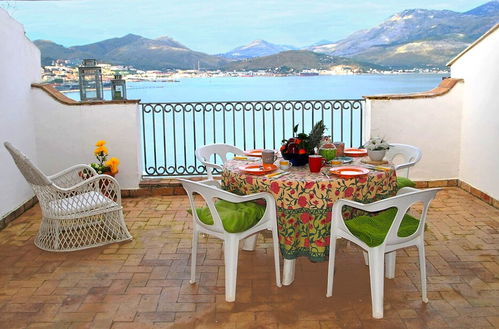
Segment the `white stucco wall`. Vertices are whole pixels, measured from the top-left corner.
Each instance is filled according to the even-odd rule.
[[[441,96],[426,98],[419,98],[384,100],[366,100],[367,116],[366,122],[371,126],[365,130],[370,132],[371,136],[378,136],[383,137],[390,142],[414,145],[421,149],[423,155],[421,161],[410,170],[410,178],[416,180],[429,180],[454,179],[459,177],[460,142],[461,138],[461,114],[463,83],[458,83],[448,93]]]
[[[32,96],[34,107],[36,139],[36,145],[38,153],[38,166],[49,175],[76,164],[96,162],[93,152],[97,140],[105,140],[111,156],[120,158],[119,172],[116,178],[124,189],[137,189],[141,178],[142,169],[141,165],[140,122],[138,104],[69,105],[62,104],[40,89],[32,89]]]
[[[58,102],[43,90],[31,87],[32,83],[39,82],[41,77],[40,53],[37,47],[25,37],[23,26],[8,15],[4,9],[0,8],[0,142],[9,141],[26,154],[47,174],[52,174],[75,164],[94,162],[93,152],[95,141],[105,139],[111,155],[119,158],[121,162],[117,178],[122,188],[131,189],[137,188],[142,174],[141,155],[140,117],[137,104],[114,104],[69,106]],[[35,195],[18,170],[5,148],[0,144],[0,219],[14,210]]]
[[[494,198],[499,200],[499,28],[490,34],[465,53],[451,65],[451,77],[464,79],[463,97],[462,124],[460,166],[460,179]]]
[[[3,141],[9,141],[29,156],[35,159],[37,154],[35,144],[34,123],[30,103],[31,83],[39,81],[40,77],[40,53],[37,47],[24,36],[24,27],[8,15],[6,11],[0,8],[0,190],[0,219],[30,199],[34,194],[20,173],[3,145]]]

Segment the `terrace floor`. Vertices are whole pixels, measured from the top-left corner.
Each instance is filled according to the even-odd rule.
[[[189,285],[189,267],[191,232],[190,218],[187,212],[187,198],[183,196],[138,197],[124,199],[126,221],[135,239],[131,242],[68,253],[50,253],[37,249],[33,243],[41,215],[38,204],[0,232],[0,328],[286,328],[408,328],[499,328],[499,211],[458,188],[447,188],[439,193],[430,210],[426,241],[428,275],[429,305],[421,302],[416,248],[398,252],[396,278],[385,281],[384,320],[371,319],[371,308],[368,269],[358,248],[339,241],[334,296],[325,298],[327,263],[312,263],[306,259],[298,259],[295,283],[278,289],[274,282],[270,237],[260,235],[256,252],[240,252],[236,303],[227,303],[224,299],[224,274],[222,245],[220,240],[201,238],[198,269],[199,279],[196,285]]]

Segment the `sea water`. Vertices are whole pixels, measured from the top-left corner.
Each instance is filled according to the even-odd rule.
[[[228,77],[188,78],[180,79],[176,82],[127,82],[127,99],[139,99],[143,102],[197,102],[230,101],[286,100],[354,99],[369,95],[403,93],[427,91],[437,86],[445,74],[395,74],[379,75],[364,74],[360,75],[331,75],[271,77],[264,76],[250,77]],[[66,93],[68,97],[79,100],[79,92]],[[111,99],[110,90],[104,90],[104,99]]]
[[[202,170],[201,164],[195,160],[194,153],[195,149],[202,145],[214,143],[229,143],[242,149],[259,148],[278,148],[282,139],[292,137],[293,124],[300,123],[300,130],[308,132],[315,121],[319,121],[321,113],[328,128],[326,135],[333,135],[333,140],[344,141],[346,146],[358,147],[362,143],[360,129],[361,118],[360,111],[339,110],[329,111],[324,118],[324,111],[276,110],[272,111],[251,109],[244,111],[227,110],[213,111],[211,107],[199,106],[197,111],[188,105],[184,104],[175,108],[142,114],[144,161],[145,173],[150,175],[165,174],[192,174]],[[430,90],[439,84],[443,75],[435,74],[395,74],[391,75],[361,75],[262,77],[221,77],[180,79],[179,82],[127,82],[127,99],[140,99],[142,103],[170,103],[260,101],[319,100],[357,99],[370,95],[420,92]],[[78,93],[67,93],[70,98],[79,99]],[[110,99],[110,91],[104,90],[105,99]]]

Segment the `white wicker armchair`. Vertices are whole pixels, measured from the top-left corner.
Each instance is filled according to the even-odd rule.
[[[39,231],[34,241],[35,245],[41,249],[49,251],[74,251],[132,239],[124,221],[119,184],[113,177],[106,175],[97,175],[94,169],[87,165],[77,165],[51,176],[47,176],[30,161],[27,157],[8,142],[4,143],[19,169],[27,181],[32,187],[39,201],[42,212],[42,219]]]

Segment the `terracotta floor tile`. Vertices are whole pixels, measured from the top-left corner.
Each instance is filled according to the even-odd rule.
[[[396,279],[385,281],[384,320],[372,320],[368,267],[363,264],[362,254],[356,246],[339,241],[334,296],[325,298],[327,263],[313,263],[300,257],[297,262],[295,282],[291,286],[279,288],[275,286],[270,234],[259,235],[255,252],[240,251],[239,257],[236,303],[225,303],[223,246],[220,240],[202,235],[199,240],[196,284],[190,284],[191,219],[185,210],[189,203],[184,196],[162,196],[127,198],[123,200],[127,225],[134,237],[133,241],[69,253],[50,253],[37,249],[32,242],[38,229],[41,212],[37,205],[0,231],[0,328],[100,329],[183,328],[227,328],[231,329],[318,328],[324,329],[353,328],[363,329],[386,328],[416,329],[447,328],[499,328],[499,211],[476,199],[458,188],[445,188],[438,195],[429,212],[428,228],[425,237],[426,244],[429,304],[421,303],[418,259],[416,248],[409,248],[397,252]]]

